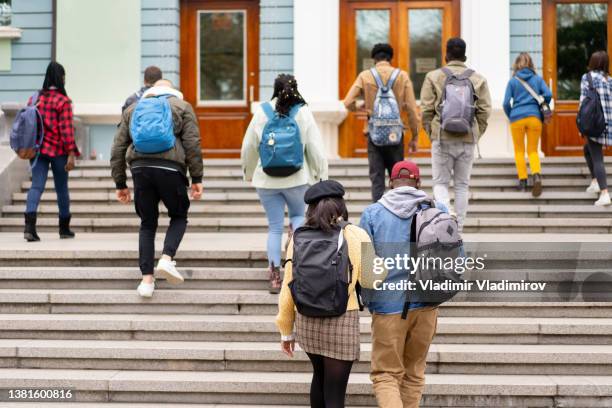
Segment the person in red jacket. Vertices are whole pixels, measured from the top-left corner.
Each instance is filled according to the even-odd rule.
[[[75,160],[80,154],[75,142],[72,103],[65,90],[65,71],[63,66],[56,62],[51,62],[47,68],[44,82],[37,101],[28,100],[28,104],[36,103],[38,110],[42,116],[44,135],[39,154],[32,162],[32,184],[27,196],[24,237],[28,241],[41,241],[36,231],[37,212],[41,197],[45,187],[50,167],[54,177],[54,184],[59,210],[59,230],[60,238],[74,238],[75,234],[70,229],[70,200],[68,186],[68,174],[75,166]]]

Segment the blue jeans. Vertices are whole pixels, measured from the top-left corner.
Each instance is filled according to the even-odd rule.
[[[36,213],[45,187],[50,166],[53,173],[55,190],[56,192],[60,218],[66,218],[70,216],[70,200],[68,186],[68,173],[65,169],[68,157],[67,155],[52,157],[46,156],[41,154],[38,159],[32,170],[32,184],[27,196],[26,213]]]
[[[268,229],[267,252],[269,265],[280,266],[281,260],[281,255],[282,237],[284,226],[284,221],[285,207],[287,205],[291,226],[294,230],[301,226],[304,221],[305,204],[304,201],[304,194],[309,185],[304,185],[287,189],[268,189],[258,188],[257,192],[266,213],[268,221]]]

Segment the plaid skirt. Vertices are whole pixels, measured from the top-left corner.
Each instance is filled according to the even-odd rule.
[[[338,317],[308,317],[296,312],[296,320],[295,324],[296,336],[296,340],[302,349],[306,352],[340,360],[351,361],[355,361],[359,359],[360,346],[360,338],[359,315],[357,310],[351,310]]]

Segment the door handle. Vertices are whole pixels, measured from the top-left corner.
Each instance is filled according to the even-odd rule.
[[[250,85],[249,88],[249,102],[254,102],[254,85]]]

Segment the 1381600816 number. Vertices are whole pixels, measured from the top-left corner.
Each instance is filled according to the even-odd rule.
[[[7,401],[24,402],[33,401],[42,402],[46,401],[50,402],[57,401],[75,401],[75,392],[71,389],[51,389],[16,388],[14,389],[0,389],[0,401]]]

